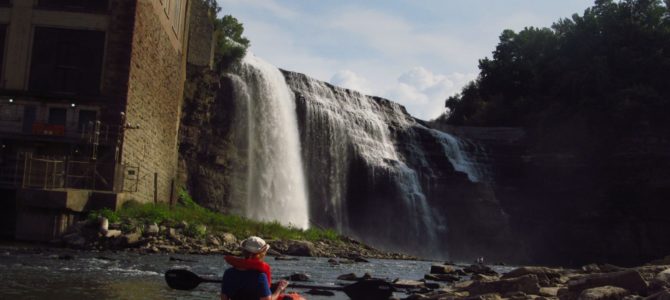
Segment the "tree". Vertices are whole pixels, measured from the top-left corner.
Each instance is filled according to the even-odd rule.
[[[215,63],[219,69],[225,69],[233,63],[238,61],[245,56],[246,51],[250,44],[250,41],[242,35],[244,31],[243,25],[234,17],[230,15],[227,15],[214,21],[215,27]]]
[[[640,123],[659,124],[668,123],[657,111],[670,111],[670,88],[665,82],[670,76],[670,13],[661,0],[596,0],[594,6],[586,9],[582,15],[575,14],[570,18],[558,20],[551,28],[527,28],[517,33],[511,30],[504,30],[491,58],[484,58],[479,61],[480,74],[476,81],[465,87],[460,94],[447,99],[446,105],[449,110],[447,121],[453,124],[497,126],[523,126],[535,128],[563,122],[571,115],[580,114],[592,120],[599,120],[602,126],[627,126]]]

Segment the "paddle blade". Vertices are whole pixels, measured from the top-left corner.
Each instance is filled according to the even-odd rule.
[[[392,285],[384,280],[378,279],[374,279],[370,280],[363,280],[344,287],[345,294],[353,300],[376,300],[387,299],[391,297],[393,290]]]
[[[172,269],[165,272],[165,279],[168,286],[174,289],[183,290],[189,290],[193,289],[199,285],[204,280],[196,274],[190,271],[182,269]]]

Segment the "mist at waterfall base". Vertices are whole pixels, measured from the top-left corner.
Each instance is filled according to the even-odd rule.
[[[453,136],[425,127],[408,114],[402,106],[382,98],[372,97],[315,80],[301,74],[282,71],[249,53],[234,72],[235,124],[235,135],[245,142],[239,143],[248,153],[247,172],[239,175],[238,184],[247,186],[236,197],[246,200],[244,215],[253,219],[278,222],[301,228],[312,226],[331,228],[379,248],[416,255],[424,258],[449,259],[447,214],[439,209],[438,197],[428,198],[424,191],[434,180],[429,159],[418,138],[429,139],[442,146],[441,153],[451,164],[453,170],[466,174],[470,181],[476,182],[486,175],[485,171],[477,170],[460,148],[460,141]]]

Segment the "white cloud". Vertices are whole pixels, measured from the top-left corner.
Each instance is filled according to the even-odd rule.
[[[474,74],[469,74],[453,73],[448,75],[436,74],[422,67],[416,67],[398,76],[398,84],[385,92],[385,96],[406,106],[409,111],[418,118],[425,119],[433,119],[440,115],[444,110],[444,101],[450,96],[460,92],[460,88],[477,76]]]
[[[352,71],[348,70],[343,70],[334,74],[330,80],[331,84],[349,89],[358,91],[364,94],[369,94],[373,91],[369,88],[369,84],[368,80]]]
[[[283,19],[291,19],[297,17],[298,13],[290,9],[286,8],[286,6],[278,4],[275,0],[218,0],[219,5],[224,8],[224,15],[227,7],[238,5],[236,6],[242,5],[256,8],[264,10],[270,13],[275,16],[279,17]]]
[[[471,42],[472,37],[460,37],[450,34],[451,29],[442,24],[437,24],[429,29],[421,28],[400,17],[376,11],[360,9],[356,10],[352,9],[338,12],[324,22],[326,26],[345,33],[349,36],[359,37],[358,42],[366,45],[373,49],[386,58],[401,63],[425,64],[427,60],[431,60],[435,63],[441,65],[449,64],[467,66],[471,68],[472,64],[485,53]]]

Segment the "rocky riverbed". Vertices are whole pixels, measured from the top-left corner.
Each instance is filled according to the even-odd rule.
[[[451,265],[434,265],[431,269],[431,273],[425,276],[426,281],[416,281],[402,283],[416,291],[406,299],[512,299],[519,300],[523,299],[598,300],[628,299],[663,300],[670,299],[670,255],[664,259],[653,262],[643,266],[627,268],[604,264],[604,265],[591,264],[578,269],[571,269],[540,267],[520,267],[503,274],[499,274],[485,265],[474,265],[463,268]],[[445,287],[430,289],[428,280],[452,282]],[[464,281],[463,276],[470,276]]]
[[[531,300],[553,299],[568,300],[604,300],[621,299],[670,300],[670,256],[641,266],[627,268],[606,264],[593,264],[574,269],[527,266],[515,268],[492,268],[484,264],[462,265],[447,263],[433,264],[422,278],[384,278],[398,291],[402,291],[403,299],[479,299],[494,300],[498,299]],[[153,224],[138,227],[127,224],[110,224],[104,219],[77,223],[61,241],[66,247],[88,250],[123,250],[142,254],[161,253],[190,254],[238,254],[238,238],[229,233],[206,233],[206,229],[193,229],[185,223],[170,227]],[[275,260],[299,260],[295,257],[331,257],[328,263],[332,265],[367,262],[366,258],[416,259],[405,255],[384,252],[362,244],[352,239],[344,238],[336,241],[327,240],[314,242],[290,240],[268,240],[272,248],[270,255],[275,256]],[[373,273],[361,276],[351,273],[340,275],[337,279],[341,281],[358,281],[378,277]],[[295,274],[290,279],[296,282],[306,277]]]
[[[194,225],[183,222],[172,226],[155,224],[110,223],[106,218],[95,220],[82,221],[73,225],[67,234],[63,235],[61,239],[54,242],[70,248],[94,250],[124,250],[145,253],[232,254],[239,254],[239,242],[237,237],[231,233],[221,232],[209,232],[204,225]],[[354,261],[370,258],[399,259],[409,260],[417,258],[404,254],[387,252],[376,249],[350,238],[344,237],[337,240],[308,241],[304,240],[279,240],[267,239],[271,247],[269,254],[273,256],[298,256],[344,258]]]

